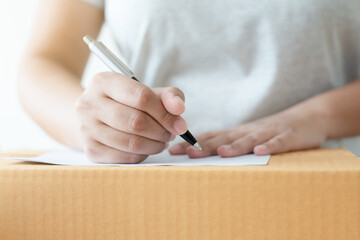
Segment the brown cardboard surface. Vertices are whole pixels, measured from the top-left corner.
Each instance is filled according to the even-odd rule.
[[[189,167],[179,166],[127,167],[79,167],[61,166],[0,160],[0,239],[130,239],[175,239],[197,239],[296,240],[360,240],[360,159],[344,149],[323,149],[289,153],[272,156],[267,166],[205,166]],[[3,153],[0,157],[7,157]]]

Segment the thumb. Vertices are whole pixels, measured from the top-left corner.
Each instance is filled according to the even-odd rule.
[[[185,97],[183,92],[179,89],[175,87],[165,87],[163,88],[154,88],[153,90],[160,98],[164,106],[168,112],[174,115],[181,115],[185,110]]]

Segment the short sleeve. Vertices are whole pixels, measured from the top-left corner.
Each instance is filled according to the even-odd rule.
[[[106,0],[83,0],[81,1],[86,2],[95,6],[99,8],[102,8],[103,10],[104,6],[104,1]]]

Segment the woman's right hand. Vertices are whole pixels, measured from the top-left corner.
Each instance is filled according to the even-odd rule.
[[[83,148],[87,156],[91,161],[103,163],[138,163],[146,159],[146,156],[162,152],[167,146],[169,141],[173,140],[175,136],[185,133],[187,129],[185,121],[180,115],[185,109],[183,92],[177,88],[171,87],[152,89],[132,79],[118,73],[104,72],[94,76],[89,86],[80,97],[77,101],[76,108],[80,121],[80,127],[83,143]]]

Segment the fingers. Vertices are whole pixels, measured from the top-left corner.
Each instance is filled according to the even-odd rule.
[[[191,147],[190,144],[184,141],[184,142],[181,143],[173,146],[169,149],[170,154],[175,155],[182,155],[187,153],[187,148]],[[206,140],[210,139],[225,132],[226,131],[213,131],[215,132],[210,132],[197,136],[196,138],[200,144],[204,147],[203,144]]]
[[[182,101],[184,97],[181,91],[175,88],[159,89],[157,93],[137,82],[129,79],[119,74],[109,73],[101,73],[96,76],[88,87],[81,96],[76,103],[76,110],[80,119],[80,130],[83,140],[84,148],[90,160],[98,162],[119,163],[135,163],[144,160],[146,156],[159,153],[167,147],[169,141],[173,140],[177,134],[185,132],[187,128],[185,122],[181,117],[173,114],[184,112],[184,105]],[[172,113],[168,112],[165,108],[162,102],[162,97],[167,103]]]
[[[102,108],[100,107],[96,113],[96,117],[102,122],[113,128],[123,132],[133,134],[157,141],[164,142],[164,143],[170,141],[172,134],[164,128],[157,122],[147,114],[139,110],[118,103],[108,98],[101,98],[98,102],[99,106],[108,106],[108,109]],[[106,110],[111,108],[111,112]]]
[[[159,153],[163,151],[166,147],[166,143],[156,141],[136,135],[125,133],[112,128],[104,124],[99,123],[96,128],[92,128],[87,130],[87,135],[94,140],[112,148],[125,152],[131,153],[151,155]]]
[[[200,158],[218,154],[222,157],[232,157],[252,153],[255,147],[266,142],[278,134],[273,130],[267,130],[251,132],[250,133],[245,129],[238,130],[226,131],[220,131],[208,133],[201,135],[197,138],[203,149],[201,151],[196,149],[185,142],[174,146],[169,149],[169,152],[173,155],[187,154],[191,158]]]
[[[191,148],[187,148],[186,151],[190,158],[200,158],[218,154],[217,153],[217,150],[219,146],[224,144],[228,144],[232,142],[237,138],[240,137],[236,134],[234,134],[230,132],[228,132],[224,134],[219,134],[213,137],[201,142],[201,145],[203,149],[201,151],[196,149],[192,147]]]
[[[185,98],[184,94],[180,89],[173,87],[166,87],[164,88],[157,88],[153,89],[155,93],[159,96],[160,96],[162,102],[164,106],[168,112],[174,115],[178,115],[182,114],[185,110]]]
[[[263,131],[261,132],[256,132],[248,134],[242,137],[237,139],[229,144],[220,146],[218,147],[217,152],[221,157],[231,157],[252,153],[256,145],[263,143],[270,139],[269,138],[273,137],[274,133],[273,131]]]
[[[123,152],[105,145],[92,139],[88,138],[85,141],[85,146],[86,146],[84,150],[86,155],[88,159],[94,162],[101,163],[117,164],[115,163],[123,164],[135,164],[140,162],[146,159],[147,155]]]
[[[102,73],[94,77],[92,84],[98,85],[105,95],[118,102],[128,106],[142,111],[148,114],[170,132],[176,134],[182,134],[186,132],[187,128],[185,120],[182,117],[172,114],[175,113],[181,112],[181,107],[177,107],[179,99],[174,97],[176,99],[165,104],[170,106],[171,113],[167,111],[158,95],[148,87],[136,81],[130,79],[120,74],[112,73]],[[169,99],[170,92],[164,95],[164,99]],[[108,84],[104,84],[105,81]]]
[[[262,155],[274,154],[278,153],[287,152],[293,150],[293,142],[290,135],[288,134],[281,134],[276,136],[268,141],[262,144],[255,147],[254,150],[254,154],[261,156]]]

